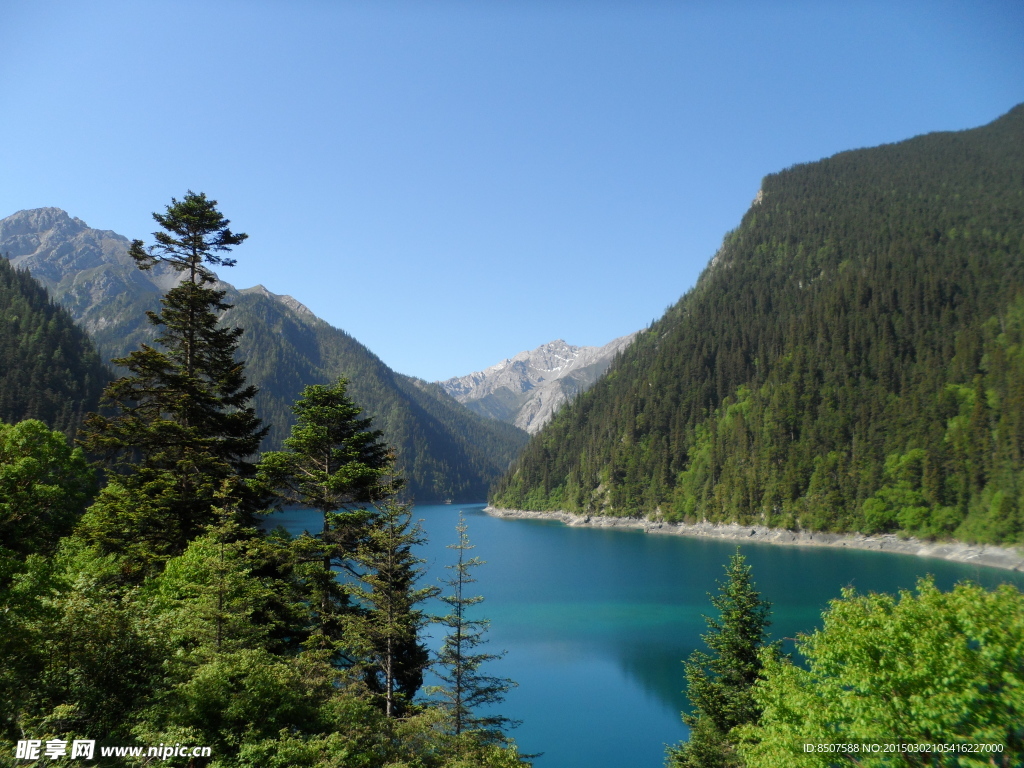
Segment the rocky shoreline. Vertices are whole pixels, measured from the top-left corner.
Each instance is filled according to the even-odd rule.
[[[504,518],[521,518],[555,520],[571,526],[605,527],[637,529],[654,534],[666,534],[783,545],[843,547],[937,558],[957,562],[1024,572],[1024,549],[991,545],[975,545],[958,542],[932,542],[911,538],[901,538],[895,535],[836,534],[817,532],[794,531],[750,525],[703,523],[691,524],[661,522],[638,518],[623,518],[595,515],[582,515],[565,512],[543,512],[503,509],[487,506],[484,511],[493,516]]]

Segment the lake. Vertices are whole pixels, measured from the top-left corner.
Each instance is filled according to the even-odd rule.
[[[553,521],[494,518],[483,513],[483,503],[415,507],[430,542],[420,553],[428,562],[424,584],[434,584],[456,553],[445,546],[455,542],[459,512],[466,516],[474,554],[488,562],[478,569],[474,593],[486,597],[479,614],[491,620],[489,652],[507,651],[507,656],[489,666],[488,673],[518,681],[498,711],[523,723],[511,732],[523,753],[544,753],[534,763],[539,768],[656,768],[663,764],[665,746],[687,738],[679,713],[686,705],[682,660],[702,644],[700,635],[707,630],[702,615],[712,612],[707,593],[714,592],[737,543],[645,533],[633,530],[571,527]],[[931,573],[942,590],[966,578],[990,588],[1007,581],[1024,590],[1024,574],[912,556],[842,549],[745,544],[741,547],[762,595],[773,604],[771,638],[790,638],[818,627],[822,610],[849,584],[862,592],[912,589],[918,578]],[[294,533],[319,530],[322,523],[314,511],[292,510],[269,518]],[[441,633],[437,628],[431,646],[438,647]]]

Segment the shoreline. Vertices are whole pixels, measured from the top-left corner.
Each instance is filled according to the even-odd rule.
[[[794,546],[838,547],[929,557],[955,562],[1024,572],[1024,548],[956,542],[932,542],[911,538],[904,539],[892,534],[840,534],[820,532],[793,531],[762,526],[703,522],[694,524],[661,522],[638,518],[624,518],[596,515],[578,514],[561,511],[541,512],[495,508],[488,505],[483,510],[491,516],[509,519],[539,519],[559,521],[571,526],[623,528],[641,530],[645,533],[675,535]]]

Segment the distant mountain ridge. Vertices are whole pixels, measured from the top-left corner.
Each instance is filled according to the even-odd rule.
[[[221,280],[218,285],[233,306],[223,320],[245,329],[238,352],[246,360],[248,380],[261,388],[254,405],[271,430],[262,448],[277,449],[292,426],[291,405],[307,384],[331,382],[341,375],[349,379],[349,393],[398,451],[399,469],[406,476],[411,494],[419,501],[482,500],[492,479],[505,470],[528,438],[517,428],[476,415],[448,396],[439,386],[394,372],[352,336],[324,322],[293,297],[274,294],[262,285],[240,290]],[[105,360],[122,356],[156,335],[144,312],[159,309],[160,296],[179,281],[179,274],[161,265],[141,272],[128,255],[129,239],[111,231],[94,229],[56,207],[21,211],[0,221],[0,253],[8,256],[12,265],[28,270],[90,335]]]
[[[636,336],[636,332],[617,338],[602,347],[573,346],[560,339],[544,344],[530,351],[523,351],[484,370],[440,382],[441,387],[451,396],[479,414],[512,424],[531,434],[538,432],[565,402],[592,386],[611,364],[613,360]]]

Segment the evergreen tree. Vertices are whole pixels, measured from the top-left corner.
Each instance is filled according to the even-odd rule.
[[[82,534],[106,550],[117,551],[130,544],[141,545],[138,552],[151,563],[180,553],[214,516],[212,510],[226,480],[233,486],[231,492],[243,519],[259,508],[257,501],[240,481],[255,471],[249,457],[255,453],[265,432],[250,403],[257,390],[245,384],[244,365],[233,358],[243,329],[219,327],[219,315],[231,306],[223,302],[224,292],[211,287],[216,278],[207,265],[233,266],[234,260],[217,255],[244,241],[246,235],[232,233],[214,201],[190,191],[181,202],[173,198],[165,213],[153,217],[166,231],[153,233],[157,243],[146,252],[141,241],[134,241],[131,253],[141,270],[163,262],[183,274],[181,282],[163,297],[161,313],[148,312],[150,322],[161,330],[154,346],[147,345],[114,362],[129,372],[106,387],[104,396],[114,415],[90,414],[80,439],[86,448],[104,457],[121,475],[109,485],[83,521]]]
[[[694,712],[682,715],[691,732],[689,741],[669,750],[669,767],[674,768],[723,768],[740,765],[731,731],[738,726],[758,721],[760,710],[753,696],[752,688],[762,669],[762,648],[772,657],[778,653],[777,645],[765,645],[766,631],[769,625],[770,603],[761,599],[751,578],[751,569],[737,549],[726,568],[726,581],[719,584],[719,594],[709,596],[713,605],[720,613],[718,618],[704,617],[710,631],[701,637],[712,653],[695,650],[685,664],[688,687],[687,693]]]
[[[325,536],[329,530],[327,516],[342,509],[353,510],[382,495],[385,471],[392,465],[389,449],[380,439],[382,432],[370,429],[372,420],[359,417],[361,410],[347,395],[347,380],[339,379],[333,386],[313,385],[306,387],[293,407],[296,420],[289,437],[284,442],[287,451],[264,453],[258,466],[258,482],[273,490],[281,503],[302,505],[317,509],[325,515]]]
[[[476,732],[488,740],[503,740],[502,728],[518,724],[497,714],[481,714],[476,711],[478,707],[500,703],[508,691],[517,684],[509,679],[486,675],[481,672],[481,667],[488,662],[502,658],[505,652],[494,654],[476,652],[479,647],[488,641],[484,638],[489,622],[483,619],[469,619],[468,611],[484,601],[482,596],[466,595],[466,588],[477,580],[472,576],[472,570],[486,562],[476,557],[467,558],[466,553],[473,548],[468,536],[468,526],[461,514],[457,528],[458,542],[447,547],[458,552],[457,564],[446,566],[453,573],[441,582],[451,590],[440,597],[450,608],[450,613],[438,620],[450,630],[438,655],[438,676],[446,685],[433,687],[432,692],[440,695],[442,708],[448,713],[453,733],[458,736],[464,732]]]
[[[413,554],[413,547],[426,543],[422,530],[412,519],[411,505],[399,502],[393,492],[375,504],[375,511],[365,537],[352,558],[363,573],[359,579],[349,583],[346,588],[361,609],[348,615],[346,641],[363,660],[360,666],[370,690],[382,699],[382,709],[388,718],[400,716],[422,684],[424,671],[428,664],[429,652],[419,638],[419,632],[427,623],[426,615],[419,605],[438,593],[435,587],[416,588],[416,583],[422,575],[422,559]]]
[[[315,508],[323,514],[323,527],[320,535],[300,537],[292,546],[305,579],[308,598],[315,611],[312,645],[327,653],[333,663],[354,663],[340,657],[344,615],[350,607],[348,598],[337,579],[336,568],[354,574],[351,558],[365,532],[369,518],[368,503],[386,494],[384,473],[391,465],[389,449],[380,439],[382,433],[370,429],[372,420],[359,417],[361,410],[347,395],[347,382],[341,378],[333,386],[313,385],[306,387],[293,408],[296,420],[289,438],[285,440],[286,451],[264,453],[258,466],[257,484],[272,491],[280,504],[292,504]]]

